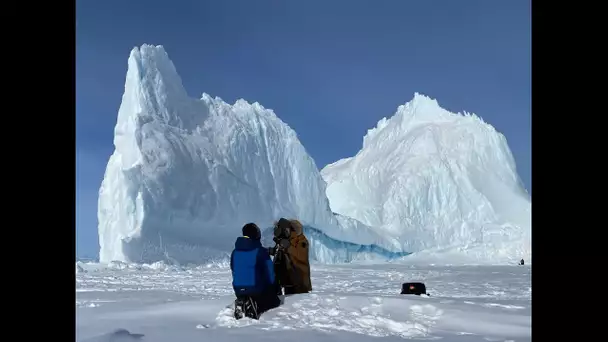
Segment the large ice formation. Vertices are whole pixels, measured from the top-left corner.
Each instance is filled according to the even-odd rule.
[[[339,262],[366,259],[396,259],[413,252],[432,252],[437,250],[470,255],[485,262],[516,258],[529,255],[530,200],[519,181],[511,155],[503,136],[473,115],[456,115],[439,108],[436,102],[420,95],[400,108],[394,118],[381,120],[376,128],[369,131],[357,156],[336,162],[323,170],[328,187],[315,164],[299,141],[295,132],[269,109],[239,99],[233,106],[204,93],[200,99],[189,98],[174,67],[162,46],[144,45],[131,51],[123,96],[115,127],[114,152],[110,158],[99,193],[98,207],[100,262],[142,262],[205,263],[230,252],[243,224],[253,221],[266,230],[279,217],[297,218],[303,223],[312,247],[312,258],[321,262]]]
[[[352,219],[332,214],[325,192],[325,184],[316,165],[299,141],[295,132],[269,109],[241,100],[232,105],[203,93],[201,100],[189,98],[173,64],[162,46],[144,45],[132,50],[129,58],[124,92],[115,128],[115,150],[109,160],[99,194],[98,209],[100,261],[146,262],[163,261],[182,263],[200,263],[230,251],[244,223],[255,222],[262,227],[268,227],[280,217],[297,218],[307,225],[316,228],[332,240],[330,246],[335,248],[335,241],[359,244],[375,244],[401,251],[391,238],[380,237],[368,227]],[[313,257],[321,261],[341,259],[339,250],[321,247],[313,249]],[[314,245],[322,244],[318,238]]]
[[[402,250],[424,254],[443,252],[454,255],[468,256],[470,260],[517,260],[522,257],[529,261],[531,254],[531,199],[518,176],[515,163],[504,136],[474,114],[454,114],[440,107],[435,99],[416,93],[413,100],[401,106],[391,118],[384,118],[364,136],[362,149],[353,157],[340,160],[325,167],[321,172],[327,183],[327,194],[333,211],[364,223],[374,228],[379,234],[397,239]]]

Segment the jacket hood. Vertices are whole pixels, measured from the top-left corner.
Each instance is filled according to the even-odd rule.
[[[290,219],[291,226],[296,235],[302,235],[303,231],[303,227],[300,221],[296,219],[292,219],[291,221]]]
[[[243,237],[238,237],[235,243],[235,249],[238,250],[251,250],[262,247],[261,242],[260,240],[250,239],[252,238],[241,236]]]

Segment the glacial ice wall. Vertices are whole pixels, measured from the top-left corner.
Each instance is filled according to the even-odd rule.
[[[295,217],[304,223],[316,227],[335,239],[356,243],[374,243],[391,246],[393,242],[378,235],[368,227],[350,218],[338,218],[331,212],[325,192],[325,184],[314,162],[299,141],[295,132],[269,109],[239,99],[233,106],[203,93],[201,100],[188,97],[176,69],[162,46],[145,45],[132,50],[129,58],[124,92],[115,127],[114,152],[110,158],[99,193],[98,210],[100,253],[100,261],[146,262],[167,261],[178,263],[200,263],[230,250],[244,223],[255,222],[261,226],[269,226],[280,217]]]
[[[400,250],[429,253],[448,251],[474,255],[479,260],[507,260],[531,257],[531,200],[518,175],[514,159],[504,136],[474,114],[454,114],[440,107],[437,101],[417,92],[411,101],[399,107],[393,117],[381,119],[375,128],[370,129],[364,138],[362,148],[355,156],[343,159],[327,166],[320,172],[327,183],[327,194],[333,211],[371,226],[382,236],[389,236],[399,241]]]

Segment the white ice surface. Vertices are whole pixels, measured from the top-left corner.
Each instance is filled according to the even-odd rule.
[[[456,115],[439,108],[436,102],[420,95],[399,109],[394,117],[382,120],[364,137],[364,148],[354,157],[339,161],[322,170],[328,186],[293,130],[270,109],[241,100],[232,105],[204,93],[200,99],[189,98],[173,64],[162,46],[143,45],[132,50],[128,60],[125,88],[116,123],[114,140],[115,150],[108,162],[99,193],[98,209],[100,261],[149,262],[164,261],[176,264],[201,263],[226,257],[245,222],[254,222],[264,228],[280,217],[296,218],[323,233],[312,244],[311,257],[318,262],[348,261],[374,258],[406,252],[418,252],[438,258],[442,251],[450,261],[460,260],[464,263],[503,263],[524,258],[530,263],[530,198],[521,186],[510,151],[503,136],[473,115]],[[350,244],[382,247],[385,252],[359,256],[343,248]]]
[[[531,262],[531,199],[518,176],[514,159],[504,136],[474,114],[454,114],[440,107],[436,100],[416,93],[412,100],[399,108],[392,117],[380,120],[375,128],[369,130],[363,141],[363,148],[353,157],[343,159],[325,167],[321,173],[327,183],[327,193],[332,211],[365,223],[374,228],[379,234],[399,241],[400,249],[438,258],[442,253],[447,260],[455,256],[459,259],[500,262],[508,262],[521,258]]]
[[[340,341],[366,341],[377,340],[396,341],[401,339],[456,341],[531,341],[531,266],[469,266],[449,267],[384,264],[316,266],[312,269],[313,293],[287,297],[283,306],[268,312],[258,321],[245,320],[235,321],[226,307],[234,299],[230,285],[231,277],[226,265],[211,265],[194,268],[167,267],[162,264],[135,266],[119,263],[106,267],[93,264],[78,263],[76,296],[77,318],[76,335],[79,342],[109,342],[111,333],[118,329],[125,329],[131,334],[144,334],[140,339],[129,336],[114,341],[164,342],[169,341],[290,341],[299,340]],[[401,283],[406,281],[424,281],[431,297],[399,295]]]
[[[99,193],[98,210],[100,253],[100,261],[151,262],[162,260],[179,264],[200,263],[229,253],[244,223],[254,222],[264,229],[280,217],[295,218],[322,231],[335,239],[364,244],[375,243],[391,247],[398,246],[392,240],[381,237],[368,227],[350,218],[338,218],[331,212],[325,192],[325,184],[314,162],[299,141],[295,132],[269,109],[241,100],[232,105],[203,93],[201,100],[189,98],[173,64],[162,46],[145,45],[132,50],[129,58],[124,92],[115,127],[114,152],[110,158]]]

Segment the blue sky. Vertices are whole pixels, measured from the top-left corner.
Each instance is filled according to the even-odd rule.
[[[469,111],[479,115],[505,135],[516,160],[519,173],[531,193],[531,13],[529,1],[439,0],[435,1],[367,0],[302,1],[194,0],[159,1],[155,0],[122,0],[90,1],[78,0],[76,6],[76,198],[77,256],[96,256],[98,252],[96,208],[98,191],[107,161],[113,150],[113,130],[124,86],[128,55],[131,49],[144,43],[164,45],[180,74],[190,96],[198,97],[205,92],[231,103],[240,98],[271,108],[298,133],[299,138],[320,168],[338,159],[354,155],[361,147],[363,135],[383,117],[392,115],[398,106],[410,100],[416,91],[437,99],[442,106],[452,111]]]

